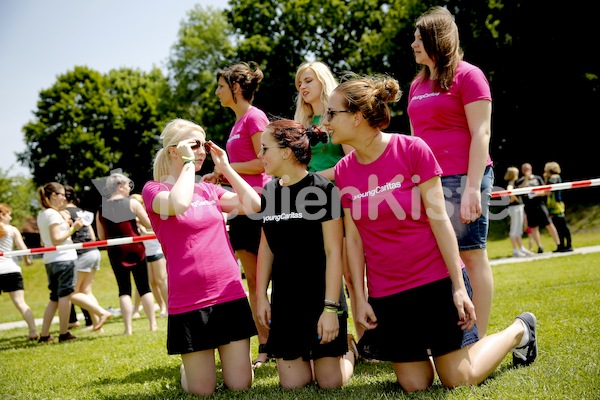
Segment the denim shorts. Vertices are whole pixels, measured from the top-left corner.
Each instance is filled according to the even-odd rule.
[[[53,262],[45,265],[48,279],[48,288],[50,291],[50,300],[55,302],[59,300],[59,298],[65,297],[74,292],[76,281],[75,266],[74,261],[63,261],[61,262]]]
[[[481,249],[485,249],[487,244],[487,239],[489,227],[489,209],[491,197],[490,196],[494,180],[494,172],[492,167],[488,166],[484,172],[481,185],[481,202],[482,212],[480,217],[474,221],[467,224],[461,222],[460,213],[461,198],[466,181],[466,174],[445,176],[441,179],[446,199],[446,209],[458,240],[459,250],[461,251]]]

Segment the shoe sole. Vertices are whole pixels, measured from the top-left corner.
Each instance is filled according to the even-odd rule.
[[[537,320],[534,314],[529,312],[524,312],[515,318],[522,320],[528,328],[530,336],[529,341],[526,345],[520,348],[533,346],[530,351],[528,348],[528,355],[527,360],[523,360],[515,355],[513,351],[513,366],[525,366],[529,365],[534,362],[537,357],[538,352],[536,331],[537,325]]]

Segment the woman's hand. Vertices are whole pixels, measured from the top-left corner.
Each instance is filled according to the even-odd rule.
[[[469,330],[473,328],[476,322],[475,308],[472,302],[467,293],[465,288],[460,288],[462,289],[454,290],[453,297],[454,303],[457,310],[459,319],[458,323],[461,327],[462,330]]]
[[[337,312],[331,312],[323,311],[319,319],[318,324],[318,334],[320,338],[320,344],[325,344],[330,342],[334,340],[339,334],[339,322]]]

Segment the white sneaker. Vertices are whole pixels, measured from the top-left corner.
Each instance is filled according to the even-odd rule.
[[[523,246],[520,250],[522,254],[523,253],[526,256],[531,256],[535,254],[535,253],[532,252],[528,250],[524,247]]]
[[[514,257],[526,257],[527,255],[520,250],[518,249],[514,249],[512,255]]]

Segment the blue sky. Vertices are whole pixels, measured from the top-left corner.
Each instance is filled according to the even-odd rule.
[[[18,164],[14,153],[26,150],[21,128],[32,119],[40,91],[51,87],[58,77],[77,66],[85,66],[103,73],[113,69],[125,67],[150,71],[153,66],[163,69],[171,47],[176,41],[180,23],[195,4],[227,9],[227,0],[12,0],[1,0],[0,5],[0,151],[0,167],[4,172],[10,170],[9,175],[21,174],[29,176],[29,171]]]

